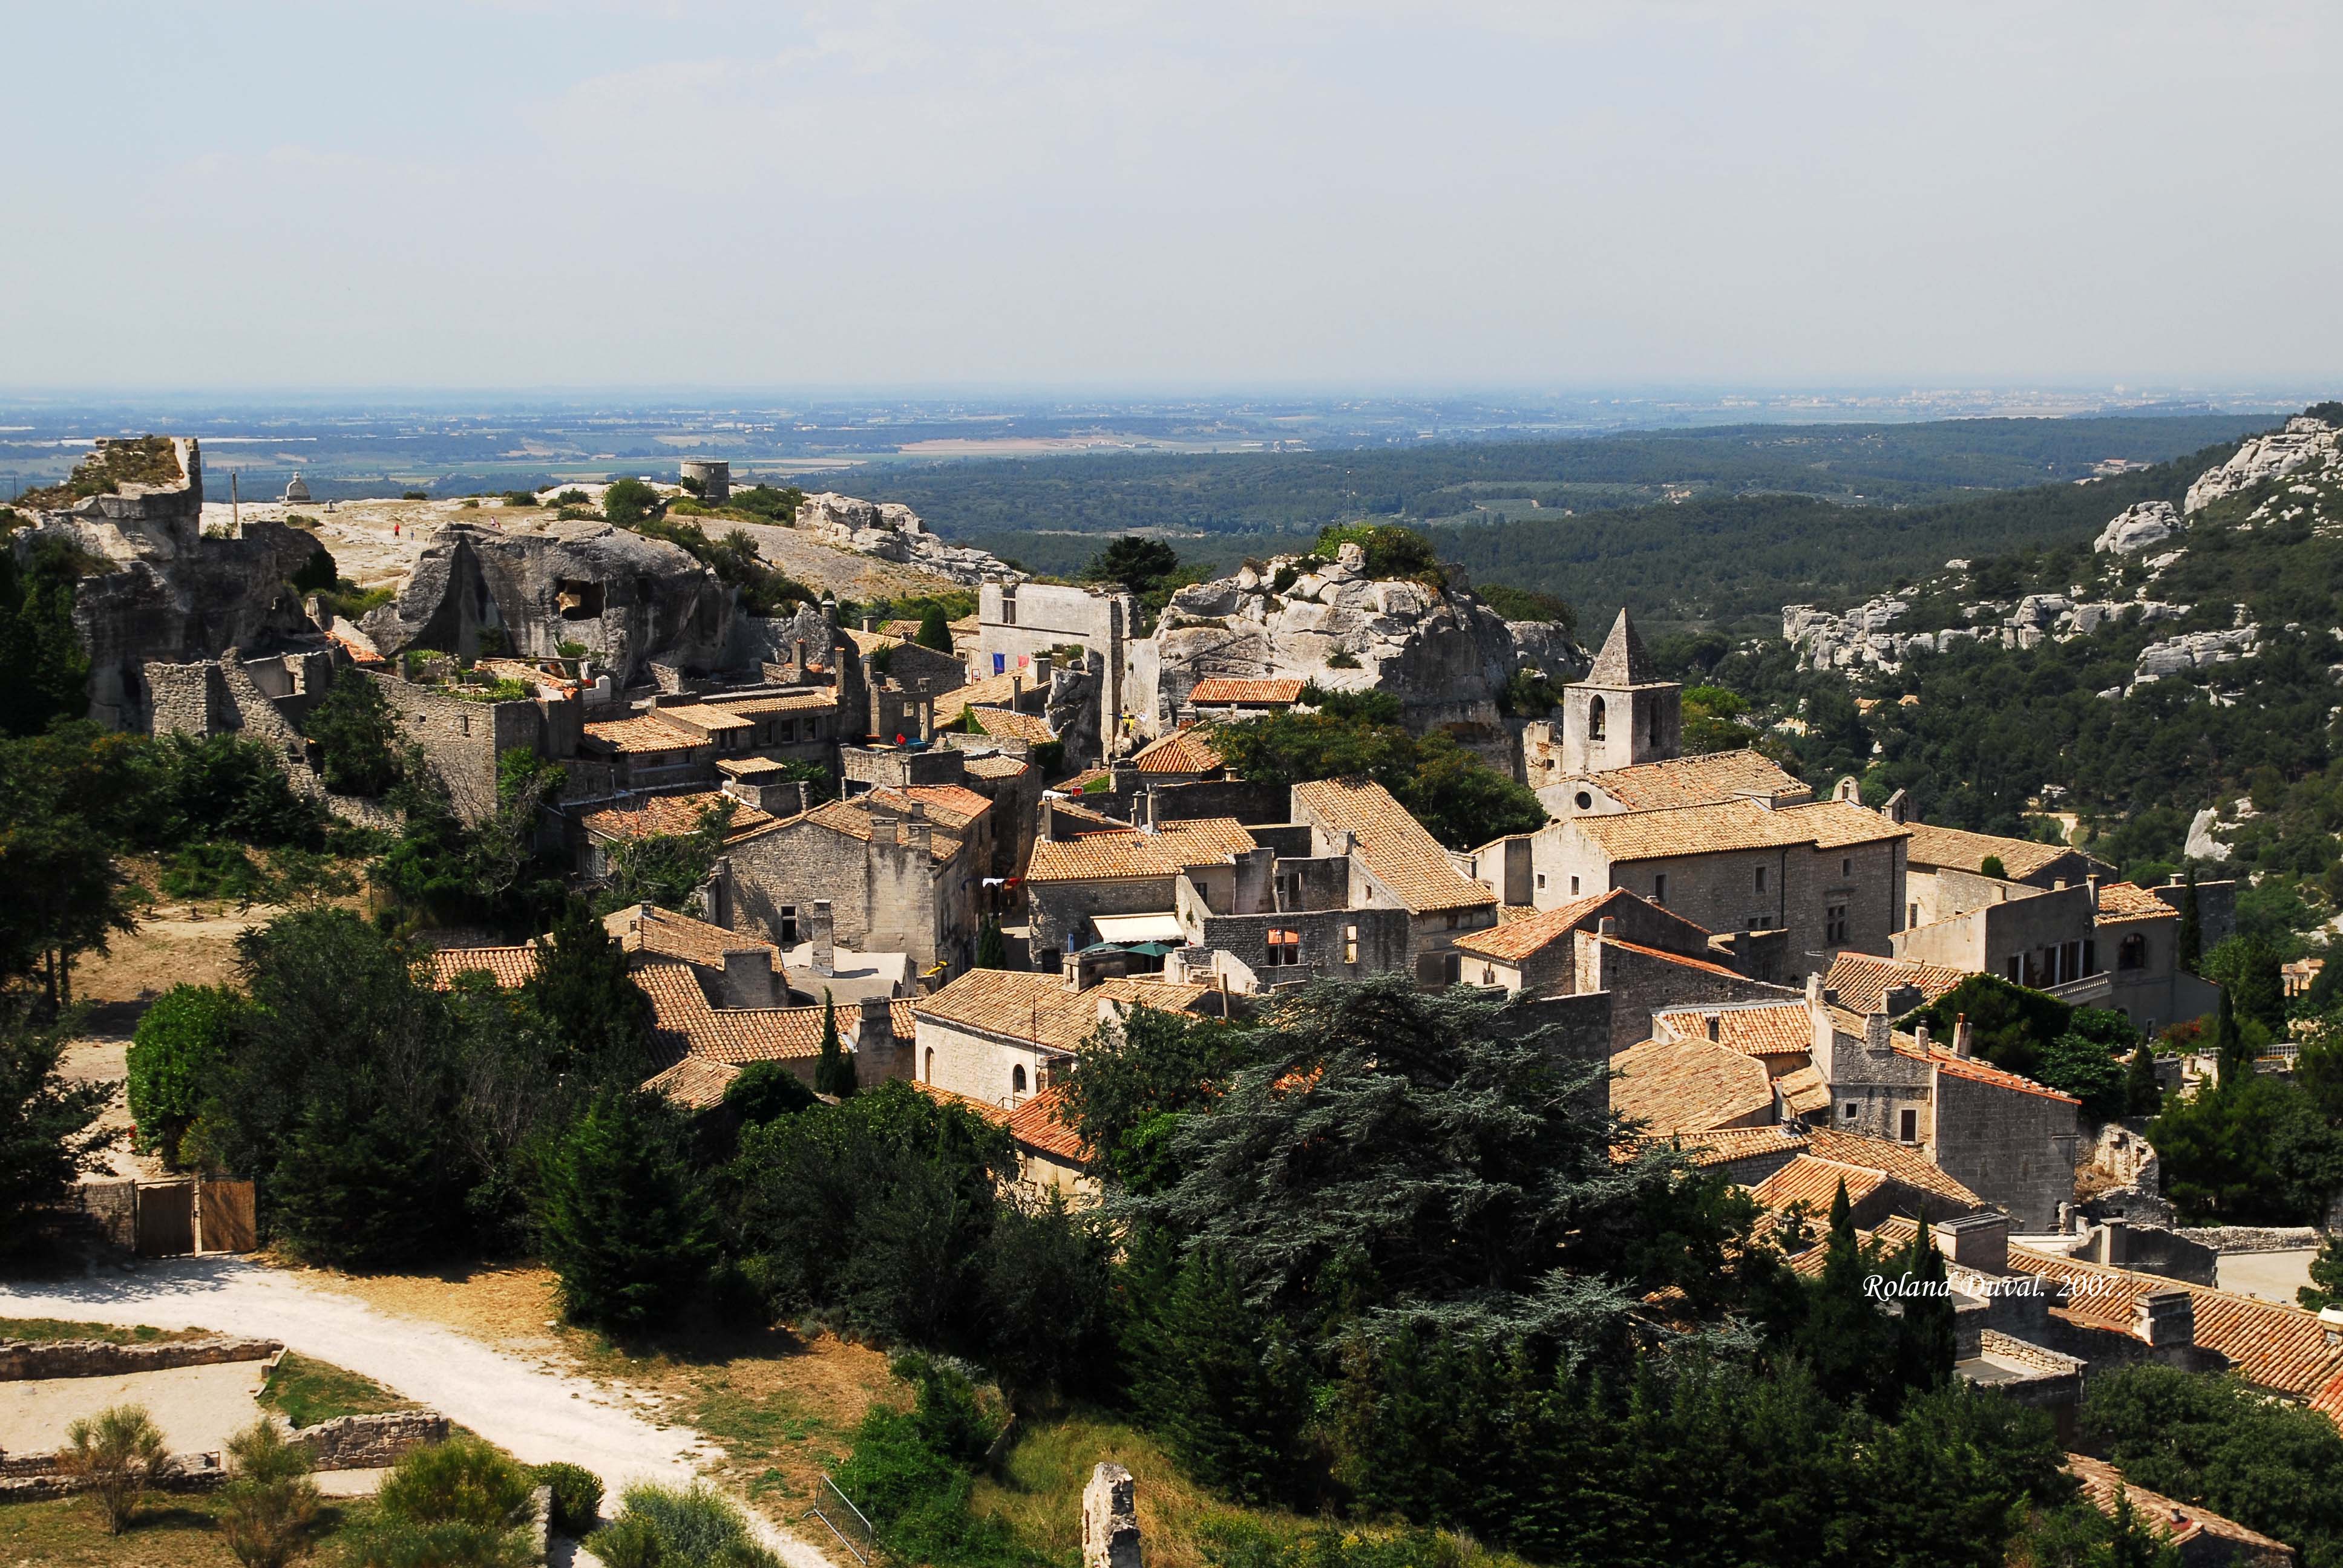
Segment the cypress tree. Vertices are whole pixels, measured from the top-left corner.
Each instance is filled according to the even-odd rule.
[[[2202,929],[2195,869],[2192,863],[2187,871],[2177,934],[2176,960],[2180,968],[2191,973],[2198,972],[2202,949]]]
[[[658,1098],[629,1090],[605,1089],[555,1148],[546,1163],[538,1220],[546,1258],[558,1275],[565,1313],[575,1322],[620,1332],[639,1332],[699,1286],[715,1255],[708,1205],[689,1169],[676,1117]]]
[[[940,606],[930,606],[922,618],[915,639],[920,646],[948,653],[952,651],[952,641],[948,619]]]
[[[2161,1110],[2162,1091],[2156,1071],[2153,1053],[2148,1041],[2142,1040],[2130,1059],[2126,1072],[2125,1095],[2127,1114],[2134,1116],[2153,1116]]]
[[[1956,1311],[1948,1291],[1947,1271],[1923,1210],[1916,1232],[1905,1257],[1903,1274],[1915,1292],[1902,1298],[1903,1315],[1897,1326],[1897,1359],[1901,1382],[1907,1390],[1942,1387],[1950,1380],[1956,1358]]]
[[[1863,1257],[1844,1181],[1833,1198],[1824,1272],[1810,1289],[1808,1310],[1797,1335],[1799,1348],[1813,1370],[1817,1383],[1832,1400],[1846,1404],[1894,1394],[1892,1332],[1865,1291],[1870,1261]]]
[[[825,987],[822,1038],[814,1086],[818,1092],[842,1100],[855,1094],[858,1086],[855,1063],[842,1050],[831,991]]]
[[[976,952],[974,967],[982,970],[1004,970],[1009,967],[1005,940],[999,920],[995,918],[987,918],[980,925]]]
[[[594,1081],[633,1086],[649,1073],[651,1009],[649,996],[633,981],[626,952],[581,899],[569,899],[548,935],[535,943],[536,968],[524,990],[525,1000],[544,1024],[556,1071],[583,1070]]]
[[[2225,1092],[2242,1087],[2253,1074],[2253,1058],[2242,1040],[2228,989],[2220,990],[2217,1007],[2215,1043],[2217,1065],[2218,1090]]]

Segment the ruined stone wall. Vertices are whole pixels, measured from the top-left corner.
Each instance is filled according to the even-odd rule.
[[[507,749],[542,750],[543,717],[535,699],[485,703],[455,696],[444,689],[413,684],[394,676],[369,670],[363,673],[375,681],[399,720],[401,741],[417,745],[447,787],[456,812],[468,824],[483,820],[496,810],[498,756]]]
[[[1374,974],[1409,971],[1409,920],[1404,910],[1375,909],[1322,910],[1249,915],[1214,915],[1201,910],[1202,946],[1224,950],[1252,970],[1263,985],[1277,985],[1313,979],[1360,980]],[[1269,966],[1267,933],[1273,928],[1300,933],[1299,964]]]
[[[406,1411],[357,1415],[334,1419],[291,1432],[290,1442],[307,1451],[313,1469],[323,1472],[388,1467],[415,1448],[447,1441],[451,1428],[448,1417],[431,1411]]]
[[[0,1341],[0,1382],[85,1377],[108,1377],[178,1368],[266,1360],[285,1349],[279,1341],[213,1335],[193,1340],[127,1344],[80,1340],[35,1342]]]

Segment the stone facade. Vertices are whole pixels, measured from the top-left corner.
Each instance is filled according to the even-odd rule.
[[[945,857],[935,854],[933,830],[926,819],[885,819],[867,841],[809,814],[752,832],[730,843],[726,852],[732,926],[790,947],[796,939],[780,940],[820,900],[828,900],[834,912],[835,946],[860,952],[905,952],[918,970],[943,963],[955,971],[972,961],[980,870],[973,850],[961,842]]]
[[[459,697],[446,688],[412,683],[390,675],[369,670],[363,673],[374,681],[398,719],[401,741],[418,747],[447,787],[457,814],[468,824],[481,821],[497,810],[498,759],[506,750],[519,749],[550,757],[575,755],[582,705],[534,699],[486,703]]]
[[[1789,989],[1746,978],[1706,960],[1666,956],[1594,932],[1580,930],[1565,944],[1574,950],[1572,984],[1579,991],[1609,993],[1612,999],[1610,1051],[1615,1053],[1652,1037],[1654,1014],[1673,1009],[1725,1003],[1789,1000],[1796,996]]]

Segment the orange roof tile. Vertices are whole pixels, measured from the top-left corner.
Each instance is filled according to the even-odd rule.
[[[1355,777],[1307,782],[1292,788],[1295,806],[1328,829],[1353,831],[1356,839],[1356,855],[1373,877],[1413,914],[1498,905],[1497,894],[1457,871],[1442,847],[1382,785]]]
[[[1881,1171],[1904,1184],[1934,1194],[1964,1213],[1986,1206],[1982,1199],[1914,1147],[1868,1136],[1824,1128],[1799,1131],[1776,1125],[1758,1128],[1711,1130],[1675,1140],[1692,1155],[1694,1165],[1711,1167],[1775,1153],[1807,1154],[1835,1162]]]
[[[967,1029],[1069,1053],[1101,1024],[1101,1008],[1109,1003],[1153,1007],[1167,1011],[1185,1010],[1209,992],[1203,986],[1121,978],[1076,993],[1057,975],[1018,971],[975,970],[963,973],[931,996],[913,1003],[914,1018],[953,1028]]]
[[[2063,857],[2080,854],[2069,846],[2052,845],[1914,822],[1906,824],[1911,835],[1907,849],[1907,862],[1914,867],[1951,868],[1982,875],[1982,861],[1988,857],[1998,857],[2009,879],[2021,879],[2037,874]]]
[[[690,1055],[735,1065],[749,1061],[807,1059],[820,1055],[824,1010],[819,1006],[749,1009],[714,1009],[688,966],[676,963],[648,963],[635,969],[633,979],[653,1001],[655,1037],[671,1058]],[[837,1016],[843,1043],[851,1043],[859,1017],[853,1009],[840,1009]]]
[[[959,785],[913,786],[902,791],[886,786],[874,789],[858,798],[905,809],[913,801],[923,807],[933,819],[959,831],[990,811],[992,802],[986,797]]]
[[[728,843],[780,820],[754,806],[719,791],[700,791],[693,793],[639,797],[630,808],[607,807],[583,817],[581,825],[589,834],[607,839],[631,840],[653,837],[687,836],[698,831],[704,813],[729,805],[733,809],[726,836]]]
[[[449,990],[459,973],[486,972],[503,989],[517,989],[534,978],[537,969],[537,952],[533,944],[523,945],[441,949],[429,955],[435,990]]]
[[[1030,765],[1020,759],[999,754],[970,756],[966,759],[964,768],[967,773],[986,779],[1012,779],[1025,772]]]
[[[1017,699],[1036,690],[1036,683],[1030,672],[1009,671],[969,682],[947,691],[937,700],[939,715],[949,710],[955,714],[970,707],[1012,707]]]
[[[1702,1041],[1658,1043],[1647,1040],[1613,1056],[1609,1064],[1617,1076],[1611,1084],[1612,1110],[1657,1133],[1696,1133],[1771,1111],[1774,1101],[1770,1080],[1762,1064],[1740,1053]]]
[[[1887,991],[1904,985],[1918,986],[1926,1002],[1933,1002],[1968,978],[1967,972],[1946,967],[1850,952],[1836,953],[1824,981],[1825,988],[1837,990],[1841,1004],[1855,1013],[1866,1014],[1883,1009]]]
[[[1091,1153],[1076,1130],[1058,1119],[1065,1102],[1065,1087],[1058,1084],[1027,1099],[1013,1110],[1008,1123],[1011,1135],[1019,1143],[1046,1156],[1071,1163],[1086,1163]]]
[[[754,720],[783,714],[808,712],[828,712],[835,709],[838,702],[836,693],[828,688],[763,695],[722,699],[719,705],[723,709],[745,720]]]
[[[1813,1024],[1804,1000],[1673,1009],[1655,1015],[1655,1031],[1684,1040],[1708,1040],[1707,1020],[1712,1015],[1717,1020],[1716,1042],[1755,1058],[1811,1054],[1813,1044]]]
[[[1850,1202],[1858,1202],[1887,1183],[1887,1174],[1875,1168],[1842,1163],[1803,1152],[1749,1189],[1750,1197],[1763,1209],[1780,1211],[1803,1202],[1810,1214],[1827,1214],[1833,1206],[1839,1185],[1845,1184]]]
[[[1175,876],[1187,867],[1215,863],[1231,855],[1256,848],[1254,839],[1242,825],[1231,819],[1203,819],[1164,824],[1150,834],[1114,822],[1112,829],[1084,833],[1071,839],[1042,839],[1035,843],[1025,877],[1028,883]]]
[[[1904,838],[1907,829],[1857,806],[1825,799],[1770,809],[1750,800],[1737,799],[1704,805],[1571,818],[1569,829],[1590,841],[1611,863],[1800,845],[1834,849]]]
[[[1141,773],[1217,773],[1224,766],[1222,757],[1201,730],[1188,728],[1164,736],[1131,754],[1131,762]]]
[[[778,947],[749,933],[736,932],[681,913],[656,907],[630,906],[604,918],[605,928],[625,950],[676,960],[720,972],[726,967],[725,953],[749,949],[769,954],[777,984],[784,983],[781,952]]]
[[[1512,906],[1500,907],[1500,925],[1455,938],[1452,945],[1458,950],[1503,962],[1519,963],[1552,942],[1564,938],[1605,905],[1617,899],[1634,897],[1621,889],[1586,896],[1544,911],[1531,910],[1516,913]]]
[[[1190,691],[1190,701],[1195,704],[1292,704],[1298,700],[1306,682],[1299,678],[1267,678],[1251,679],[1213,676],[1199,682]]]
[[[1783,1074],[1775,1080],[1775,1087],[1785,1108],[1794,1115],[1804,1117],[1826,1111],[1832,1098],[1829,1086],[1816,1067],[1806,1065]]]
[[[1597,939],[1610,945],[1650,959],[1728,979],[1744,980],[1747,978],[1727,966],[1624,940],[1614,937]]]
[[[967,709],[986,735],[1039,744],[1056,739],[1056,735],[1043,717],[999,707],[977,706]]]
[[[1011,1113],[1009,1108],[986,1101],[919,1080],[913,1080],[912,1087],[928,1097],[944,1104],[958,1106],[996,1125],[1006,1126],[1010,1121]]]
[[[2128,881],[2101,884],[2096,924],[2104,925],[2144,919],[2178,919],[2178,911],[2151,893]]]
[[[2113,1517],[2117,1511],[2118,1496],[2127,1500],[2136,1517],[2177,1548],[2206,1536],[2227,1543],[2228,1553],[2218,1560],[2237,1563],[2293,1563],[2296,1555],[2288,1545],[2226,1517],[2141,1487],[2128,1481],[2114,1465],[2079,1454],[2067,1453],[2064,1467],[2077,1479],[2083,1495],[2098,1510]]]
[[[721,1104],[730,1083],[739,1076],[739,1067],[688,1054],[641,1084],[642,1091],[663,1095],[672,1102],[687,1110],[708,1110]]]
[[[1633,765],[1565,779],[1565,783],[1586,781],[1597,787],[1628,812],[1719,803],[1758,792],[1778,796],[1811,793],[1806,785],[1754,749],[1744,749]]]
[[[900,813],[883,810],[875,813],[859,802],[864,798],[854,800],[831,800],[811,809],[799,816],[762,825],[756,830],[760,833],[807,822],[867,843],[873,840],[876,833],[875,816],[881,815],[896,817],[899,842],[904,831]],[[959,837],[930,824],[930,859],[937,863],[947,861],[960,851],[964,841]]]
[[[626,719],[588,722],[582,727],[585,739],[609,751],[626,755],[689,750],[710,745],[707,735],[666,722],[654,712]]]

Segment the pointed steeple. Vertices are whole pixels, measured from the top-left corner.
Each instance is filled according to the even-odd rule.
[[[1653,683],[1658,677],[1626,608],[1623,607],[1606,640],[1583,684],[1597,687],[1619,688]]]

